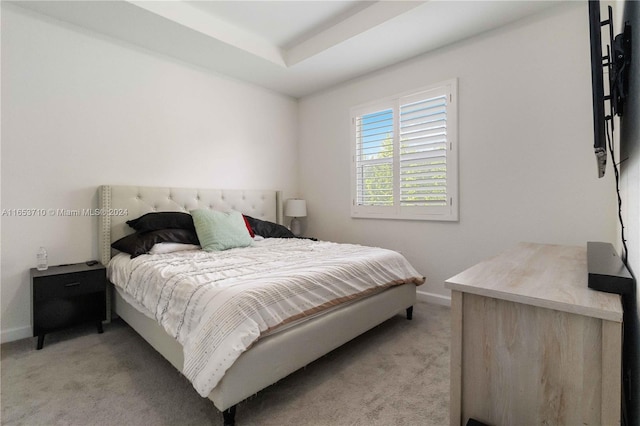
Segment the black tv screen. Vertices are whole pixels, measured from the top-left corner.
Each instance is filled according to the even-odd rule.
[[[602,40],[601,33],[600,5],[598,1],[588,1],[589,9],[589,21],[591,53],[592,95],[594,134],[594,147],[598,169],[598,176],[603,177],[605,172],[606,164],[606,123],[603,64]]]

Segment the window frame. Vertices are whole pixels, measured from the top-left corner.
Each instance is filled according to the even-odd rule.
[[[437,221],[458,221],[459,217],[458,200],[458,113],[457,78],[441,82],[377,100],[351,108],[350,113],[351,187],[351,218],[357,218],[397,219]],[[408,105],[410,99],[428,99],[428,92],[437,92],[444,91],[447,99],[446,114],[446,190],[448,204],[444,206],[400,206],[400,132],[399,113],[401,105]],[[358,205],[357,152],[358,140],[356,123],[358,118],[385,109],[393,109],[393,206],[383,206]]]

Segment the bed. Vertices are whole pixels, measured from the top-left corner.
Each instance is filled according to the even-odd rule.
[[[416,298],[416,286],[425,280],[421,277],[414,277],[406,282],[400,282],[367,296],[327,310],[304,321],[295,322],[250,343],[225,372],[207,396],[222,413],[225,426],[235,423],[236,404],[306,365],[368,330],[405,310],[409,320]],[[150,212],[187,212],[197,209],[208,209],[218,211],[235,211],[265,221],[283,224],[282,194],[278,191],[266,190],[232,190],[129,186],[102,186],[98,188],[99,211],[99,243],[100,261],[107,266],[113,257],[115,264],[117,252],[110,247],[112,243],[133,232],[126,222]],[[108,310],[124,320],[176,368],[185,374],[185,347],[155,320],[144,314],[127,295],[111,286],[112,297],[108,298]]]

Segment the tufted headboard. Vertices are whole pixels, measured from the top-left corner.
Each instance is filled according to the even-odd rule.
[[[187,212],[194,209],[208,208],[223,211],[235,210],[253,217],[283,224],[281,192],[272,190],[232,190],[156,187],[132,186],[105,186],[98,187],[99,221],[99,252],[101,264],[107,265],[112,255],[111,243],[134,231],[125,222],[147,213],[155,211],[178,211]]]

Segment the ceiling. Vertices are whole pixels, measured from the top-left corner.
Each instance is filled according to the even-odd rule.
[[[553,1],[324,1],[163,1],[88,0],[84,1],[13,1],[17,5],[187,62],[212,71],[248,82],[294,97],[302,97],[452,43],[504,25],[558,4]]]

